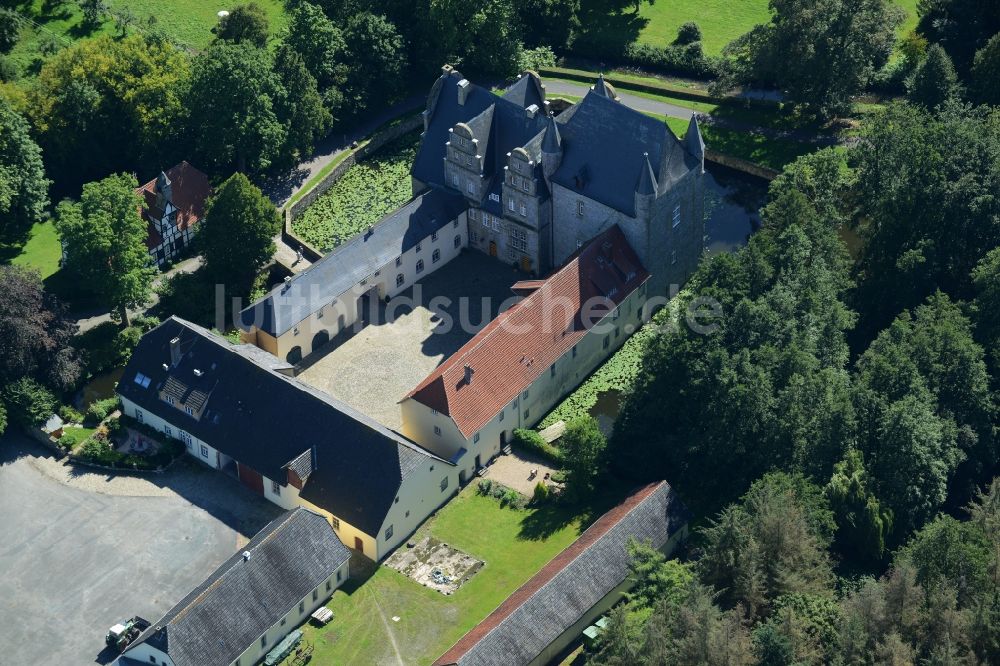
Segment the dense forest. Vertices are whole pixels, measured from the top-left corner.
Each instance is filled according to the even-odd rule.
[[[638,546],[636,553],[637,588],[613,616],[593,663],[746,664],[1000,664],[1000,488],[997,441],[997,391],[1000,379],[1000,110],[980,103],[994,80],[983,72],[1000,37],[983,33],[982,14],[968,27],[932,19],[946,2],[927,2],[923,33],[929,44],[921,67],[942,67],[952,74],[910,84],[922,93],[892,104],[862,123],[852,148],[829,148],[796,160],[771,185],[761,228],[740,251],[704,260],[670,312],[682,312],[711,298],[721,313],[696,329],[660,313],[660,329],[646,349],[639,378],[626,400],[605,456],[613,474],[637,480],[667,478],[700,517],[686,562],[668,561]],[[962,21],[957,10],[947,20]]]

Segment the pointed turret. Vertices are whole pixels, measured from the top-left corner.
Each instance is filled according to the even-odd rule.
[[[615,88],[609,83],[604,80],[603,73],[601,73],[595,85],[591,87],[591,90],[600,95],[612,100],[617,101],[618,99]]]
[[[165,172],[161,171],[155,182],[155,190],[157,206],[161,211],[166,211],[166,203],[172,203],[172,185],[171,181]]]
[[[654,201],[658,190],[657,183],[649,157],[648,152],[644,152],[642,156],[640,173],[637,182],[635,192],[635,218],[642,220],[648,220],[651,214]]]
[[[696,114],[692,114],[685,137],[685,146],[689,153],[695,157],[701,163],[701,172],[704,173],[705,144],[701,133]]]
[[[636,194],[646,196],[655,195],[657,190],[656,181],[650,161],[648,152],[643,152],[643,161],[636,189]]]
[[[556,123],[554,117],[550,115],[547,119],[541,146],[541,156],[543,172],[547,180],[556,171],[561,163],[562,155],[561,137]]]

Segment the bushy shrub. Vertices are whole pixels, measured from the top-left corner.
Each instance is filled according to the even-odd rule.
[[[550,498],[550,489],[542,480],[536,483],[533,493],[533,502],[538,503],[543,503]]]
[[[121,366],[128,362],[142,335],[158,323],[154,318],[142,316],[135,319],[130,327],[123,329],[113,322],[105,322],[75,337],[73,344],[82,354],[86,362],[86,371],[93,375],[100,374]]]
[[[477,494],[484,496],[491,496],[493,488],[493,483],[491,479],[484,478],[479,480],[477,486]]]
[[[513,441],[515,445],[522,449],[536,454],[555,464],[562,464],[562,455],[559,449],[546,442],[537,431],[530,429],[515,429],[513,433]]]
[[[627,63],[650,69],[700,78],[715,78],[720,74],[721,64],[718,58],[705,56],[700,41],[684,45],[673,45],[661,47],[646,44],[634,43],[628,45],[625,50],[624,59]]]
[[[58,414],[66,423],[81,423],[84,417],[80,412],[71,406],[67,405],[63,405],[59,407]]]
[[[4,391],[4,396],[11,421],[25,427],[37,426],[42,424],[55,412],[57,401],[51,391],[33,379],[24,377],[8,385]]]
[[[117,396],[109,398],[96,401],[87,408],[84,418],[84,423],[88,425],[94,425],[102,421],[120,405]]]
[[[523,509],[526,505],[526,498],[513,489],[506,488],[499,499],[501,507],[515,509]]]
[[[2,401],[0,401],[0,435],[3,435],[6,430],[7,424],[7,413],[6,408]]]
[[[58,441],[58,445],[62,448],[67,451],[71,450],[80,441],[77,435],[73,433],[66,433]]]
[[[521,72],[530,70],[536,72],[542,68],[556,66],[556,57],[551,47],[545,46],[540,46],[533,49],[526,49],[522,51],[519,64],[519,69]]]
[[[686,22],[679,27],[676,40],[673,44],[682,45],[688,45],[702,40],[702,33],[699,25],[695,22]]]

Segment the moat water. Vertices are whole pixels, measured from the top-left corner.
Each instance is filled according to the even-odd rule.
[[[760,226],[759,209],[766,203],[768,182],[764,180],[720,165],[707,163],[705,212],[707,217],[705,245],[709,254],[735,251],[746,244],[751,236]],[[598,394],[596,403],[588,412],[597,420],[602,431],[609,436],[622,406],[623,397],[620,391],[613,389]]]
[[[750,235],[760,227],[759,209],[766,203],[768,181],[716,164],[706,163],[706,186],[705,190],[706,238],[705,245],[710,255],[722,252],[731,252],[747,244]]]

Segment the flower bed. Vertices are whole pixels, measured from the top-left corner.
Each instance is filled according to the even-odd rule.
[[[112,469],[153,471],[162,470],[183,454],[185,449],[181,442],[171,439],[164,439],[161,433],[130,418],[122,416],[111,420],[90,437],[70,456],[75,461]],[[115,444],[127,428],[141,432],[146,436],[157,441],[158,447],[154,453],[147,455],[116,451]]]

